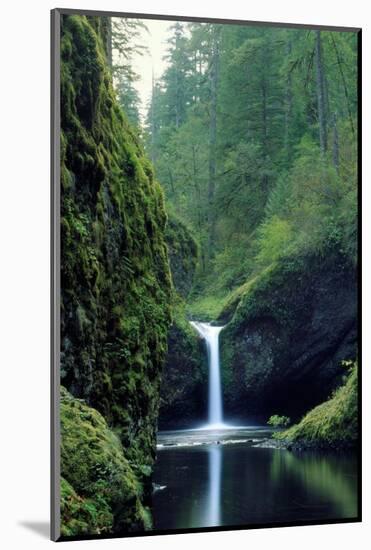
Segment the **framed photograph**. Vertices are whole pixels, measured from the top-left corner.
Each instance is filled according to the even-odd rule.
[[[52,232],[52,540],[71,540],[361,521],[360,314],[360,91],[361,29],[58,9],[52,11]]]

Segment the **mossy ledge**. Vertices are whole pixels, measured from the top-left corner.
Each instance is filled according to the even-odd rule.
[[[167,333],[170,322],[171,292],[171,279],[164,235],[166,223],[163,194],[136,135],[116,101],[105,51],[107,21],[104,17],[62,16],[61,43],[61,344],[61,382],[75,397],[85,399],[88,405],[98,410],[119,438],[132,473],[143,488],[143,500],[151,488],[150,475],[154,459],[161,373],[167,349]],[[122,528],[137,525],[135,508],[129,508],[123,515]],[[81,497],[71,477],[72,470],[65,465],[66,480]]]
[[[344,385],[337,389],[329,400],[319,405],[306,414],[300,422],[287,430],[275,434],[276,439],[295,449],[318,448],[331,448],[335,449],[350,448],[356,447],[358,438],[358,374],[357,363],[352,367]]]
[[[115,531],[144,529],[151,526],[148,510],[142,505],[143,488],[128,461],[124,456],[120,439],[108,426],[102,415],[83,401],[75,398],[62,386],[61,391],[61,510],[61,536],[71,536],[81,534],[97,534]]]
[[[339,386],[343,372],[341,361],[356,358],[357,320],[356,298],[357,294],[357,281],[355,269],[337,249],[329,248],[324,255],[314,254],[293,255],[275,262],[252,281],[240,295],[232,318],[220,335],[222,371],[225,411],[230,417],[250,419],[256,417],[265,422],[272,414],[286,415],[296,421],[308,411],[328,398],[331,392]]]

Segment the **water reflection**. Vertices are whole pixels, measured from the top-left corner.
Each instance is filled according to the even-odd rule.
[[[205,522],[204,523],[205,526],[216,526],[221,525],[221,487],[222,465],[222,448],[218,445],[213,445],[208,449],[209,453],[209,477],[208,500],[206,506]]]
[[[355,518],[357,514],[357,457],[353,455],[313,453],[296,454],[283,450],[253,447],[259,432],[240,433],[243,442],[238,441],[238,434],[218,434],[217,440],[210,441],[209,435],[199,432],[176,433],[169,435],[160,435],[158,456],[154,476],[154,482],[166,488],[153,494],[154,529],[182,529],[215,526],[225,526],[349,518]]]
[[[309,452],[302,454],[295,454],[287,452],[273,453],[271,467],[271,481],[279,486],[287,479],[292,484],[295,479],[303,488],[310,484],[312,503],[315,499],[320,502],[331,503],[339,517],[354,517],[357,513],[357,470],[354,463],[354,457],[346,454],[341,455],[332,453],[322,454],[318,452]]]

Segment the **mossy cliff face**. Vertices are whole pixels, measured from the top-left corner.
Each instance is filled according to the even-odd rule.
[[[220,337],[225,413],[233,417],[244,418],[259,416],[266,419],[272,414],[282,414],[297,418],[314,406],[324,401],[339,382],[339,375],[344,372],[340,361],[356,357],[356,272],[339,253],[328,250],[325,257],[308,256],[287,258],[273,265],[252,283],[241,299],[229,324],[222,332]]]
[[[162,191],[158,183],[154,180],[151,166],[144,154],[136,136],[116,102],[105,57],[105,18],[63,16],[61,42],[61,232],[61,381],[75,397],[83,398],[101,413],[120,438],[125,455],[138,479],[144,479],[149,475],[154,458],[161,372],[167,349],[167,331],[170,321],[170,302],[171,282],[164,233],[166,221]]]
[[[173,321],[168,334],[168,352],[164,368],[161,389],[161,402],[159,416],[159,429],[186,428],[198,424],[206,418],[207,394],[207,359],[205,345],[187,320],[184,301],[187,297],[191,289],[197,263],[198,247],[192,235],[185,225],[175,215],[170,215],[166,229],[165,235],[170,262],[174,290],[172,299],[174,312]]]
[[[206,421],[207,413],[207,382],[208,378],[207,357],[205,343],[196,333],[185,317],[184,308],[180,306],[176,309],[173,324],[169,332],[168,343],[168,353],[164,369],[161,390],[161,401],[159,417],[159,429],[186,428],[192,427]]]
[[[131,530],[142,529],[150,526],[149,513],[142,505],[143,489],[125,456],[118,436],[108,426],[102,415],[82,401],[74,398],[62,386],[61,391],[61,495],[62,535],[69,536],[80,534],[96,534],[118,530],[122,528]]]
[[[198,246],[195,240],[185,224],[173,215],[170,215],[166,226],[165,237],[168,248],[169,259],[173,283],[178,294],[184,299],[186,299],[191,289],[195,273],[198,256]]]

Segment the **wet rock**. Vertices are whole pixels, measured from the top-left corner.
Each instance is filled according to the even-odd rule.
[[[354,267],[336,250],[327,250],[323,257],[305,256],[282,260],[258,278],[240,300],[231,320],[220,336],[225,415],[242,418],[256,415],[266,419],[272,414],[281,414],[297,419],[316,405],[326,400],[334,388],[341,384],[344,369],[341,364],[341,360],[354,358],[356,353],[357,321],[357,279]]]

